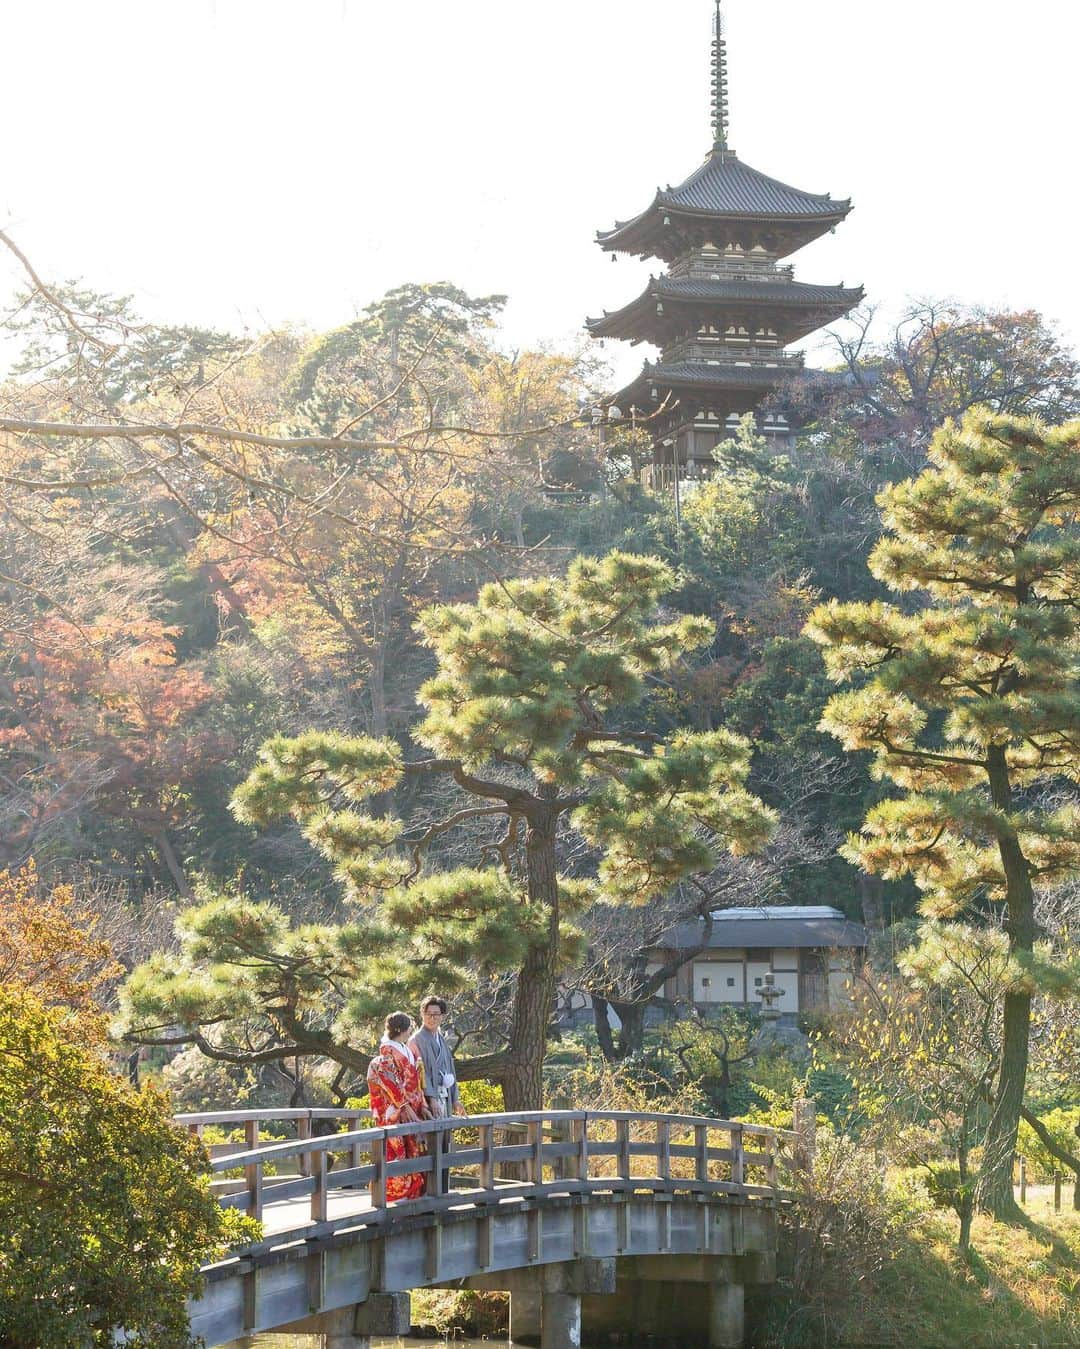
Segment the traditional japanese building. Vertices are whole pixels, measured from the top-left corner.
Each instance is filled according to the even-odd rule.
[[[680,185],[657,191],[652,203],[638,215],[596,235],[603,250],[662,260],[668,271],[650,279],[643,293],[623,308],[586,322],[592,336],[651,343],[661,348],[658,362],[646,362],[639,376],[610,400],[624,417],[647,418],[658,466],[679,466],[678,476],[695,477],[712,466],[712,448],[730,433],[741,414],[756,409],[792,375],[803,370],[803,357],[784,348],[846,313],[863,298],[862,288],[799,283],[780,261],[841,223],[851,209],[850,201],[809,193],[772,179],[740,160],[729,144],[726,57],[720,1],[716,0],[712,56],[713,147],[706,161]],[[788,437],[794,418],[790,408],[758,415],[759,427],[769,436]]]

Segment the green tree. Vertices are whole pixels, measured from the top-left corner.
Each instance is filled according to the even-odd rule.
[[[30,991],[13,984],[0,987],[0,1345],[114,1344],[113,1329],[124,1326],[129,1344],[165,1349],[189,1344],[185,1299],[197,1290],[199,1265],[219,1253],[232,1239],[254,1235],[258,1225],[226,1214],[209,1194],[202,1147],[170,1122],[166,1101],[151,1089],[136,1090],[109,1072],[99,1046],[70,1040],[68,1016],[61,1008],[46,1008]]]
[[[923,892],[922,908],[930,917],[949,918],[966,909],[1004,911],[1011,955],[1021,967],[1033,969],[1035,883],[1053,884],[1080,866],[1080,821],[1071,802],[1056,806],[1046,792],[1078,776],[1077,703],[1080,555],[1075,523],[1080,502],[1080,422],[1050,429],[1035,419],[991,414],[983,408],[941,428],[930,447],[931,466],[918,477],[887,488],[878,496],[886,533],[869,558],[872,573],[896,592],[922,594],[927,606],[916,612],[888,603],[828,604],[813,611],[806,631],[821,644],[830,675],[860,685],[829,700],[821,725],[850,749],[874,753],[874,772],[905,792],[874,806],[844,852],[851,862],[889,878],[910,873]],[[1011,1171],[1028,1063],[1032,983],[1013,983],[1002,997],[1000,1050],[980,1181],[980,1204],[999,1217],[1014,1214]]]
[[[267,742],[259,765],[235,795],[240,817],[260,825],[291,815],[331,861],[363,919],[334,935],[270,930],[271,915],[253,923],[243,940],[288,948],[298,963],[292,983],[315,997],[312,951],[336,942],[355,963],[345,981],[360,1003],[415,976],[449,978],[475,953],[475,965],[517,970],[505,1045],[462,1066],[462,1074],[498,1080],[510,1110],[541,1104],[541,1072],[559,964],[575,941],[572,917],[591,898],[645,904],[689,873],[710,869],[718,843],[738,853],[764,844],[772,827],[772,814],[742,786],[749,767],[746,742],[727,732],[659,734],[632,729],[633,708],[645,699],[648,680],[711,639],[711,623],[689,616],[663,621],[657,610],[675,575],[657,559],[614,553],[600,561],[577,559],[564,579],[519,580],[485,586],[474,603],[432,607],[421,616],[419,628],[436,657],[437,673],[420,690],[427,715],[413,730],[413,741],[433,754],[411,758],[393,741],[315,733]],[[194,960],[137,971],[128,994],[133,1033],[141,1038],[171,1021],[188,1027],[228,1020],[229,974],[206,980],[226,941],[234,944],[241,901],[223,907],[193,945]],[[354,809],[382,792],[410,783],[447,810],[415,827]],[[502,831],[473,840],[479,866],[423,869],[433,842],[477,821]],[[283,1024],[279,977],[268,972],[255,1001],[289,1036],[299,1032],[294,1019]],[[572,835],[598,858],[594,881],[573,879],[562,857]],[[340,1026],[323,1035],[317,1050],[345,1064],[349,1049]]]

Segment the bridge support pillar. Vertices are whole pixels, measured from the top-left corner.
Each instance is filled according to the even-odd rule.
[[[538,1287],[528,1288],[522,1285],[515,1285],[510,1292],[510,1340],[514,1346],[540,1346],[541,1340],[542,1296]]]
[[[470,1288],[507,1290],[510,1294],[510,1338],[513,1345],[540,1346],[544,1349],[578,1349],[581,1343],[582,1296],[599,1297],[613,1295],[616,1290],[616,1260],[612,1257],[582,1257],[577,1260],[469,1277],[461,1282]]]
[[[316,1320],[316,1333],[321,1334],[324,1349],[370,1349],[370,1338],[366,1335],[357,1335],[355,1328],[356,1307],[349,1307],[320,1314]]]
[[[581,1297],[578,1293],[544,1292],[542,1296],[541,1329],[541,1349],[580,1349],[582,1320]]]
[[[744,1343],[744,1284],[773,1273],[771,1261],[761,1261],[756,1255],[742,1257],[686,1254],[628,1257],[619,1260],[616,1297],[585,1297],[584,1318],[591,1332],[676,1338],[713,1349],[736,1349]]]
[[[709,1310],[708,1343],[709,1349],[740,1349],[744,1342],[745,1327],[744,1316],[744,1286],[740,1283],[715,1283],[709,1286]]]
[[[408,1334],[411,1321],[410,1297],[408,1293],[371,1293],[364,1303],[322,1313],[304,1322],[296,1323],[288,1329],[301,1330],[322,1335],[324,1349],[370,1349],[372,1337],[392,1337]]]

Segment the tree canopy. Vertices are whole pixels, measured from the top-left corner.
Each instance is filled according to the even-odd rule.
[[[647,681],[711,639],[711,623],[691,616],[660,617],[659,604],[675,578],[657,559],[614,553],[599,561],[578,558],[565,575],[487,585],[474,603],[436,606],[418,620],[438,669],[419,691],[426,715],[413,730],[413,743],[435,756],[417,758],[392,741],[319,733],[271,739],[235,801],[240,818],[262,826],[292,815],[310,842],[328,857],[354,905],[372,920],[332,930],[283,930],[278,914],[237,900],[202,909],[184,919],[187,957],[138,970],[127,989],[129,1035],[152,1036],[173,1022],[189,1037],[225,1020],[249,980],[234,982],[226,966],[232,949],[258,954],[264,1013],[287,1038],[288,1053],[304,1040],[300,998],[318,998],[330,975],[319,959],[333,952],[342,984],[365,1000],[380,983],[457,979],[466,955],[482,968],[517,970],[505,1042],[465,1068],[501,1081],[509,1106],[539,1105],[541,1067],[559,964],[574,936],[572,920],[584,901],[646,904],[687,874],[711,868],[718,845],[739,853],[763,846],[773,826],[772,813],[742,786],[750,766],[745,742],[727,731],[663,734],[627,725],[627,712],[646,699]],[[433,819],[415,826],[363,807],[408,779],[446,792]],[[477,820],[493,826],[472,845],[477,866],[425,869],[425,856],[435,838]],[[593,877],[564,875],[558,858],[567,829],[576,833],[595,858]],[[350,1067],[344,1026],[324,1029],[320,1050]],[[286,998],[278,979],[285,957],[290,942],[299,961]]]
[[[821,724],[849,749],[873,753],[873,772],[904,792],[873,807],[846,847],[848,860],[887,877],[911,874],[923,893],[922,909],[934,917],[952,917],[966,910],[1003,915],[1013,957],[1034,981],[1034,885],[1056,883],[1080,867],[1080,817],[1069,793],[1059,793],[1080,774],[1077,594],[1080,590],[1080,541],[1075,530],[1080,499],[1080,422],[1052,429],[1032,418],[998,415],[977,408],[959,424],[946,423],[930,445],[930,469],[883,491],[879,498],[886,532],[869,559],[872,573],[898,594],[924,594],[928,601],[921,609],[880,602],[823,605],[812,613],[806,630],[821,646],[830,674],[857,686],[830,699]],[[1011,1168],[1027,1065],[1031,988],[1024,983],[1012,985],[1002,999],[1001,1051],[980,1183],[983,1203],[1002,1214],[1012,1209]]]

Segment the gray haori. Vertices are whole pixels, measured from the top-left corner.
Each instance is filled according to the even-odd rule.
[[[459,1106],[460,1096],[454,1061],[449,1045],[441,1032],[433,1032],[422,1026],[409,1041],[410,1047],[421,1057],[424,1068],[424,1093],[429,1100],[440,1105],[448,1112]]]

